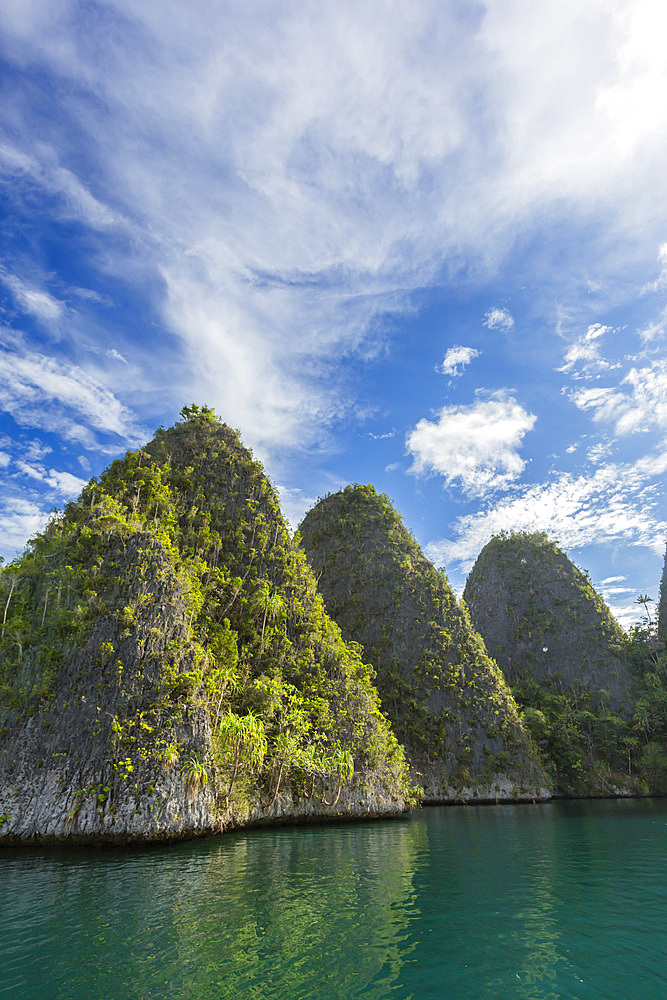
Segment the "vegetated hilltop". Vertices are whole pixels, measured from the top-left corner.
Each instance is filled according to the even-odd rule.
[[[631,644],[588,579],[544,533],[497,535],[484,547],[468,579],[464,595],[473,622],[510,683],[518,703],[524,708],[525,720],[543,752],[560,794],[626,794],[663,790],[667,774],[663,731],[667,732],[660,680],[648,681],[646,675],[658,666],[654,647],[638,635]]]
[[[483,642],[471,625],[466,610],[457,601],[447,581],[425,557],[385,495],[378,495],[372,486],[353,485],[318,502],[300,526],[303,543],[331,615],[338,621],[346,638],[360,642],[377,671],[377,684],[383,707],[392,722],[429,801],[547,797],[547,780],[537,761],[537,751],[523,729],[515,703],[499,670],[487,655]]]
[[[559,691],[584,689],[595,704],[606,703],[617,709],[627,709],[630,699],[628,667],[623,661],[623,632],[587,576],[578,569],[560,549],[543,534],[514,533],[494,537],[481,552],[467,580],[464,595],[473,622],[484,638],[488,649],[511,683],[523,680],[549,681]]]
[[[327,615],[303,551],[290,540],[274,490],[235,432],[218,422],[211,410],[194,406],[183,409],[183,422],[166,431],[159,429],[150,445],[117,461],[33,541],[23,557],[0,573],[0,840],[71,838],[106,839],[157,839],[194,834],[248,822],[290,817],[390,814],[403,811],[412,797],[402,750],[380,710],[370,668]]]

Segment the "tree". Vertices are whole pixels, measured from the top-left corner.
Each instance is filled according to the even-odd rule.
[[[245,716],[239,716],[230,711],[221,719],[218,731],[218,737],[223,748],[230,747],[234,753],[234,758],[230,780],[225,799],[225,804],[227,808],[237,776],[241,760],[245,760],[251,768],[258,768],[263,761],[267,751],[267,742],[263,722],[250,712]]]
[[[193,422],[203,426],[203,425],[216,423],[217,418],[213,409],[205,405],[199,406],[193,403],[189,406],[185,406],[180,410],[180,415],[184,422]]]
[[[354,763],[351,753],[347,750],[342,749],[338,744],[329,761],[331,775],[336,775],[338,779],[338,785],[335,797],[331,802],[327,802],[325,795],[322,800],[324,805],[335,807],[339,799],[344,781],[348,780],[354,775]]]
[[[5,604],[3,615],[0,638],[4,639],[5,629],[10,602],[20,576],[17,572],[11,573],[10,574],[6,570],[3,574],[3,582],[9,582],[9,590]]]

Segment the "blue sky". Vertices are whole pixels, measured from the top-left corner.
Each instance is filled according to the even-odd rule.
[[[157,425],[171,425],[186,402],[206,402],[243,435],[281,491],[285,512],[295,525],[316,498],[351,481],[370,482],[391,497],[420,544],[460,591],[474,558],[493,532],[504,529],[546,530],[593,579],[626,625],[638,616],[633,601],[641,590],[656,598],[667,532],[664,485],[667,464],[667,171],[667,64],[663,50],[667,13],[659,0],[496,0],[492,2],[278,2],[5,0],[0,11],[0,190],[3,231],[0,271],[0,552],[11,559],[50,515],[114,458],[148,439]]]

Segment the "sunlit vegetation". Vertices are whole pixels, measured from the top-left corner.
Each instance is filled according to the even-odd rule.
[[[514,694],[558,793],[565,795],[599,795],[663,793],[667,790],[667,700],[665,651],[649,595],[639,595],[636,606],[643,612],[640,622],[625,635],[584,573],[577,569],[545,534],[516,533],[498,535],[484,548],[467,582],[466,593],[475,622],[485,637],[489,649],[506,672]]]
[[[377,671],[377,683],[382,703],[415,766],[429,772],[435,767],[448,788],[490,784],[497,774],[511,775],[516,784],[534,787],[545,780],[537,763],[537,752],[524,731],[516,705],[502,675],[487,655],[481,638],[472,627],[465,607],[457,601],[444,573],[436,571],[402,523],[401,518],[385,495],[378,495],[373,487],[356,484],[321,500],[306,517],[300,529],[307,554],[315,570],[329,610],[342,627],[346,638],[360,641]]]
[[[219,422],[211,409],[192,405],[183,409],[181,422],[169,430],[159,429],[149,445],[116,461],[34,539],[21,559],[2,570],[0,581],[0,702],[6,738],[34,712],[44,713],[53,701],[65,712],[67,699],[80,697],[76,673],[96,674],[113,688],[113,712],[99,698],[99,740],[107,740],[116,780],[136,783],[137,773],[150,774],[150,768],[179,773],[192,793],[213,789],[220,812],[271,807],[286,788],[295,797],[315,795],[330,804],[353,777],[378,784],[398,800],[414,801],[401,748],[380,709],[372,671],[355,646],[346,643],[326,611],[302,549],[290,538],[273,487],[234,431]],[[185,744],[183,725],[203,710],[210,735],[206,745]],[[93,639],[96,643],[94,663],[78,664]]]

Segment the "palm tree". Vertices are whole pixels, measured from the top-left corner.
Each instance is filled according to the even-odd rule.
[[[338,778],[338,785],[336,794],[333,800],[329,803],[326,799],[326,795],[323,796],[322,801],[324,805],[334,807],[337,805],[341,792],[343,783],[354,775],[354,764],[352,755],[349,750],[343,750],[339,745],[334,752],[330,760],[331,768],[330,775],[337,774]]]
[[[267,752],[267,742],[263,722],[250,712],[245,716],[241,717],[230,711],[221,719],[218,731],[219,738],[223,746],[228,746],[233,749],[234,759],[231,776],[225,799],[225,808],[227,808],[237,776],[242,757],[246,758],[251,768],[260,766]]]

